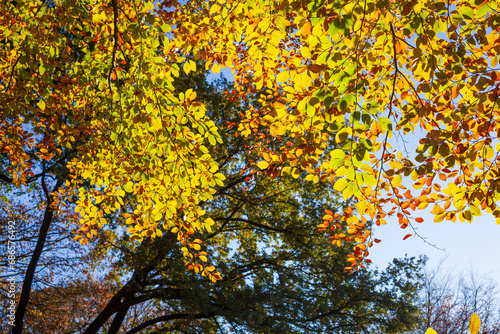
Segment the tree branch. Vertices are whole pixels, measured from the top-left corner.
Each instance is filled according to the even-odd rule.
[[[12,184],[13,183],[13,179],[5,175],[1,174],[0,175],[0,180],[1,180],[8,183]]]
[[[118,35],[118,9],[117,0],[112,0],[113,12],[113,34],[114,40],[112,56],[112,62],[110,70],[108,76],[108,83],[110,91],[113,92],[112,81],[112,74],[116,67],[116,56],[117,50],[119,46]]]
[[[158,323],[172,320],[181,319],[201,319],[214,317],[217,313],[213,311],[212,312],[195,314],[183,313],[167,315],[155,318],[147,321],[125,333],[126,334],[135,334],[148,327]]]

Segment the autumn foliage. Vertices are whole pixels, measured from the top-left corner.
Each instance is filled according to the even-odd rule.
[[[331,184],[332,191],[341,192],[345,200],[355,199],[353,206],[341,213],[327,212],[318,228],[328,231],[333,244],[355,242],[347,271],[362,265],[372,243],[370,220],[379,226],[395,220],[402,229],[422,220],[417,212],[431,205],[435,220],[469,221],[487,211],[500,218],[500,189],[497,146],[500,129],[498,106],[498,53],[500,49],[500,20],[497,1],[385,1],[261,1],[151,1],[93,0],[75,2],[27,0],[0,3],[1,44],[0,49],[1,153],[6,167],[2,178],[20,187],[39,173],[31,162],[35,158],[50,162],[67,159],[70,174],[64,184],[55,190],[52,208],[74,204],[81,225],[77,238],[83,245],[100,232],[110,216],[120,212],[132,239],[139,241],[174,232],[180,243],[188,267],[216,281],[219,277],[194,235],[211,231],[214,222],[199,205],[212,199],[225,179],[210,151],[222,139],[195,90],[176,92],[173,84],[181,71],[189,73],[202,63],[217,74],[223,67],[233,70],[235,86],[229,98],[242,101],[250,94],[260,94],[258,103],[251,104],[235,127],[240,136],[259,138],[259,144],[251,148],[260,158],[245,167],[274,179],[284,176]],[[412,134],[419,137],[417,152],[407,154],[396,140]],[[134,206],[124,206],[124,198],[134,196]]]

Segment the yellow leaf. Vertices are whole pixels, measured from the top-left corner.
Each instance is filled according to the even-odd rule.
[[[188,61],[191,71],[195,72],[196,70],[196,62],[192,60],[188,60]]]
[[[46,106],[45,102],[44,100],[40,100],[38,103],[38,105],[41,110],[45,110]]]
[[[476,312],[471,316],[470,320],[469,327],[470,334],[477,334],[479,331],[481,324],[480,320]]]
[[[340,179],[339,179],[335,182],[334,187],[335,190],[340,191],[344,190],[347,186],[348,185],[348,181],[344,178]]]
[[[285,134],[287,130],[285,126],[280,122],[276,122],[270,126],[270,131],[271,135],[276,136],[284,135]]]
[[[431,212],[432,214],[437,215],[444,212],[445,210],[442,208],[441,208],[439,204],[435,204]]]
[[[219,73],[221,69],[219,65],[216,63],[215,62],[212,68],[213,73],[217,74],[218,73]]]
[[[431,328],[428,328],[426,332],[424,333],[427,334],[437,334],[437,332]]]
[[[300,50],[303,57],[307,59],[310,59],[312,56],[309,49],[306,47],[301,47]]]
[[[256,165],[261,169],[266,169],[269,165],[269,163],[265,161],[261,161]]]
[[[286,82],[289,78],[289,71],[283,71],[278,74],[276,79],[278,83],[282,82]]]
[[[281,172],[282,177],[283,176],[287,176],[290,175],[291,171],[291,167],[287,167],[289,166],[285,167],[284,167]]]
[[[401,185],[402,181],[402,176],[398,174],[393,177],[392,184],[393,187],[397,187]]]
[[[470,211],[472,212],[473,216],[480,216],[482,215],[481,212],[480,208],[474,205],[470,205]]]
[[[200,254],[199,259],[205,262],[207,261],[207,257],[202,255],[201,256]]]
[[[156,221],[160,221],[162,219],[163,215],[161,212],[159,212],[154,216],[154,220]]]
[[[191,65],[189,60],[185,62],[183,66],[183,69],[186,74],[189,74],[192,70]]]
[[[123,187],[125,191],[130,193],[133,192],[133,186],[134,186],[133,182],[130,181],[128,182]]]
[[[496,57],[492,57],[490,60],[490,62],[492,67],[496,67],[498,63],[498,56],[494,56]]]
[[[311,35],[312,31],[312,26],[310,22],[304,22],[306,23],[302,26],[301,33],[304,36],[302,37],[306,37],[310,35]]]
[[[442,212],[444,213],[437,214],[434,219],[434,222],[438,223],[442,221],[446,218],[447,215],[446,212]]]

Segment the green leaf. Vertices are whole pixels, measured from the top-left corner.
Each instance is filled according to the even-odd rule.
[[[336,149],[331,152],[330,153],[331,159],[329,163],[329,167],[333,169],[337,169],[344,164],[345,156],[346,156],[344,151],[340,149]]]
[[[378,121],[381,127],[384,131],[392,131],[392,124],[388,117],[380,117],[379,116]]]

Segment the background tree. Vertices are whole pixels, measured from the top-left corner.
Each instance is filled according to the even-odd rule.
[[[457,275],[443,270],[440,266],[431,270],[427,268],[423,272],[421,289],[419,295],[419,307],[422,311],[418,329],[409,333],[424,333],[430,326],[438,333],[446,334],[459,333],[468,333],[470,318],[476,312],[481,322],[480,334],[495,334],[500,332],[500,304],[498,284],[486,276],[480,276],[471,268],[469,272]]]
[[[106,290],[107,282],[101,287],[84,272],[95,259],[90,256],[89,252],[73,240],[76,226],[75,214],[72,208],[62,208],[49,220],[43,220],[47,205],[44,192],[38,188],[39,182],[28,182],[28,187],[4,193],[10,200],[0,204],[0,248],[3,254],[7,254],[7,242],[11,241],[15,248],[14,270],[9,269],[7,256],[2,257],[1,287],[2,303],[3,307],[1,313],[3,319],[0,323],[0,327],[5,334],[10,330],[7,305],[8,300],[7,291],[9,285],[7,279],[15,277],[17,289],[16,294],[18,304],[22,287],[29,286],[28,295],[24,294],[25,310],[23,317],[26,323],[23,333],[73,332],[78,333],[86,325],[85,318],[94,316],[90,309],[98,308],[98,301],[104,298],[103,292],[96,298],[97,292],[91,293],[100,289]],[[42,248],[38,249],[40,242],[40,235],[46,223],[49,223]],[[14,240],[7,231],[8,221],[14,221]],[[36,264],[30,276],[26,270]]]

